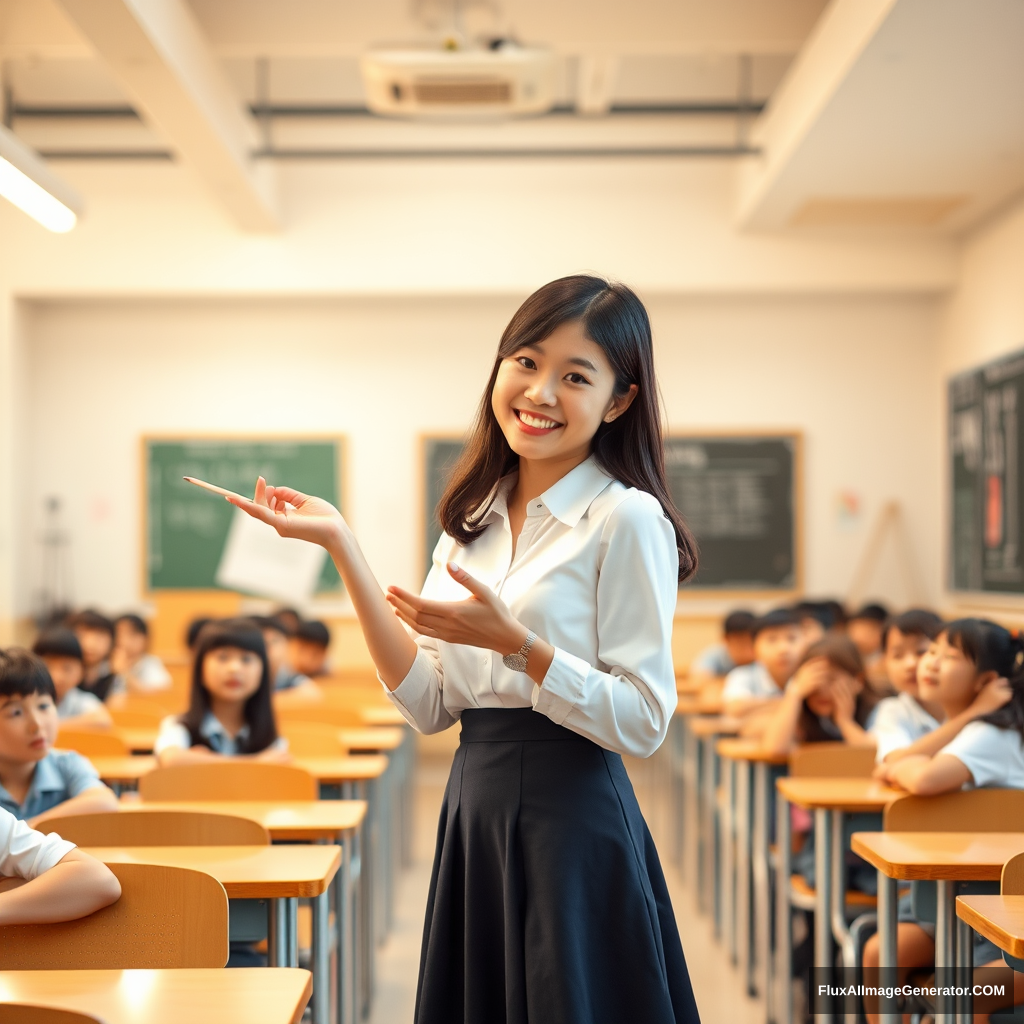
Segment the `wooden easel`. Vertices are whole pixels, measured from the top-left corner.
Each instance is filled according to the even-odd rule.
[[[860,606],[867,596],[872,576],[880,561],[887,537],[892,536],[902,578],[910,604],[919,604],[923,599],[923,593],[913,560],[907,531],[900,504],[896,501],[888,501],[880,510],[854,573],[847,595],[847,606],[852,609]]]

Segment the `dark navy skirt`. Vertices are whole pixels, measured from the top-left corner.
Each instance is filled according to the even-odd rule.
[[[527,709],[470,709],[463,712],[461,743],[454,760],[441,813],[422,948],[415,1021],[420,1024],[695,1024],[699,1019],[666,884],[651,835],[642,816],[621,757]]]

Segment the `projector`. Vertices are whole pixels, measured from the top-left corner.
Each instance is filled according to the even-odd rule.
[[[551,51],[502,43],[487,49],[381,49],[368,52],[360,61],[369,109],[379,115],[447,119],[534,115],[546,112],[554,104],[555,62]]]

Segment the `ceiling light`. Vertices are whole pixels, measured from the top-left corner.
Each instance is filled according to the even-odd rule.
[[[82,210],[82,200],[74,190],[52,172],[36,153],[6,128],[0,127],[0,194],[49,230],[58,233],[68,232],[74,227]]]

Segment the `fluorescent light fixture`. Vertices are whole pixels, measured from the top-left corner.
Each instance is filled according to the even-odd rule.
[[[0,126],[0,194],[49,230],[58,233],[68,232],[74,227],[82,210],[82,200],[73,189],[53,173],[37,154],[6,128]]]

